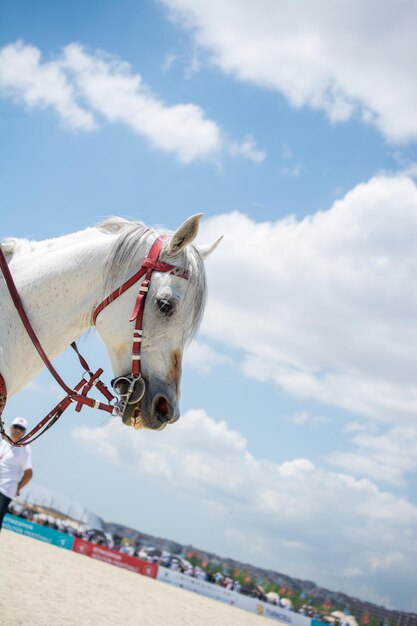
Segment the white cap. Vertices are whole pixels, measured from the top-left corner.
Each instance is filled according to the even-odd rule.
[[[19,426],[25,429],[27,429],[27,427],[28,425],[26,420],[22,417],[16,417],[12,422],[11,426]]]

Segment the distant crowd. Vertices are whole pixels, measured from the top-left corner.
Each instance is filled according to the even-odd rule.
[[[83,527],[79,524],[69,519],[56,517],[22,505],[14,501],[9,504],[8,512],[13,515],[58,531],[63,532],[74,537],[83,538],[84,532]]]

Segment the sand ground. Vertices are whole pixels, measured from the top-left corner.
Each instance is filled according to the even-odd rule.
[[[169,585],[70,551],[53,546],[3,529],[0,534],[0,626],[197,626],[267,626],[279,623]]]

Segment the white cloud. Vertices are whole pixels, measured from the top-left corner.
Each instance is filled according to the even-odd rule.
[[[303,427],[307,425],[311,427],[317,426],[329,421],[329,418],[321,416],[312,415],[305,411],[303,412],[298,412],[288,417],[287,420],[297,426],[301,426]]]
[[[179,55],[172,53],[170,53],[165,56],[162,67],[163,67],[164,72],[167,72],[171,70],[171,69],[179,59]]]
[[[411,428],[394,428],[383,434],[377,434],[369,432],[361,432],[353,438],[353,443],[356,449],[354,452],[334,452],[330,454],[327,460],[338,467],[356,476],[366,476],[377,481],[382,481],[395,486],[404,486],[404,474],[417,471],[417,429]]]
[[[291,165],[290,167],[286,167],[281,169],[281,174],[288,177],[293,178],[297,178],[301,175],[302,171],[302,167],[301,165],[296,163],[296,164]]]
[[[412,538],[417,520],[417,508],[403,499],[380,490],[367,479],[358,480],[349,475],[329,474],[317,468],[307,459],[293,459],[281,464],[256,458],[249,452],[246,441],[239,432],[230,430],[224,422],[217,423],[201,410],[193,410],[186,413],[176,426],[158,434],[105,427],[76,429],[72,434],[78,443],[94,453],[104,455],[106,459],[122,461],[131,479],[135,471],[149,480],[160,480],[178,496],[191,498],[194,507],[204,507],[207,516],[223,517],[233,511],[233,527],[228,529],[229,554],[249,559],[265,566],[281,569],[284,562],[287,573],[316,580],[321,584],[360,595],[362,590],[368,599],[398,605],[403,599],[412,597],[412,584],[417,556]]]
[[[111,122],[118,121],[124,122],[136,132],[146,137],[156,148],[177,154],[182,162],[188,163],[197,158],[206,158],[214,155],[219,151],[221,143],[220,132],[216,124],[205,117],[202,108],[192,104],[184,104],[167,106],[154,96],[138,74],[133,74],[129,65],[113,57],[101,54],[89,55],[77,43],[65,47],[63,67],[72,73],[77,87],[93,109],[101,114]]]
[[[281,175],[293,178],[298,178],[301,174],[304,168],[301,164],[294,161],[293,151],[286,143],[282,144],[281,152],[282,158],[286,163],[285,167],[282,167],[281,171]]]
[[[102,52],[88,53],[78,44],[68,45],[58,59],[48,62],[42,62],[40,51],[34,47],[19,42],[0,48],[0,94],[4,97],[11,97],[31,108],[53,108],[66,125],[76,130],[92,130],[97,127],[97,114],[111,122],[123,122],[135,132],[145,137],[155,148],[176,154],[182,162],[188,163],[196,159],[215,157],[222,147],[221,133],[216,123],[206,118],[203,110],[198,106],[188,103],[169,106],[160,101],[143,82],[141,76],[132,72],[130,65]]]
[[[97,127],[93,114],[82,107],[77,102],[77,95],[71,82],[62,70],[59,61],[54,61],[42,63],[40,51],[34,47],[18,42],[0,49],[0,95],[12,96],[15,100],[23,102],[28,108],[45,108],[50,107],[55,109],[61,119],[67,126],[77,130],[90,131]]]
[[[227,357],[215,351],[205,343],[201,341],[196,340],[186,349],[184,356],[184,362],[185,366],[190,366],[202,373],[208,373],[218,365],[231,361]]]
[[[349,578],[355,578],[365,576],[364,572],[358,567],[348,567],[343,571],[343,575]]]
[[[241,143],[232,142],[229,147],[229,151],[232,156],[240,156],[248,159],[253,161],[257,163],[261,163],[265,160],[266,156],[266,152],[256,146],[256,143],[252,137],[246,137]]]
[[[275,222],[258,223],[237,212],[211,218],[202,224],[201,241],[225,235],[224,244],[218,248],[207,264],[210,288],[210,296],[202,329],[202,335],[243,351],[243,370],[247,376],[266,382],[272,381],[295,397],[310,398],[354,412],[359,416],[406,427],[414,423],[417,404],[415,385],[417,370],[417,354],[415,348],[417,301],[414,288],[417,263],[417,188],[413,181],[405,177],[378,177],[359,185],[329,209],[298,221],[292,216]]]
[[[289,421],[290,421],[296,425],[304,425],[308,422],[311,421],[311,416],[306,412],[299,412],[301,413],[297,413],[289,418],[288,417]]]
[[[365,121],[374,125],[390,140],[398,142],[417,140],[417,83],[415,79],[415,59],[417,55],[417,40],[414,33],[417,16],[417,5],[410,0],[400,3],[390,0],[383,3],[354,1],[335,4],[329,0],[291,2],[287,0],[265,0],[255,3],[250,0],[214,0],[208,4],[205,0],[162,0],[173,16],[191,31],[196,43],[209,52],[212,61],[224,72],[267,89],[283,93],[294,107],[306,106],[325,111],[332,121],[345,121],[357,113]]]
[[[190,80],[197,74],[199,73],[202,67],[198,50],[194,48],[191,53],[181,54],[170,53],[166,55],[163,64],[163,70],[166,72],[170,71],[176,64],[181,64],[183,67],[183,75],[185,79]]]

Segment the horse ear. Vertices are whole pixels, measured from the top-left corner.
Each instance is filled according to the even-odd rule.
[[[198,248],[200,255],[204,261],[213,251],[214,251],[222,240],[223,238],[223,234],[221,237],[212,243],[206,246]]]
[[[185,221],[175,232],[169,242],[166,251],[169,256],[175,257],[188,245],[196,238],[200,220],[203,214],[196,214]]]

